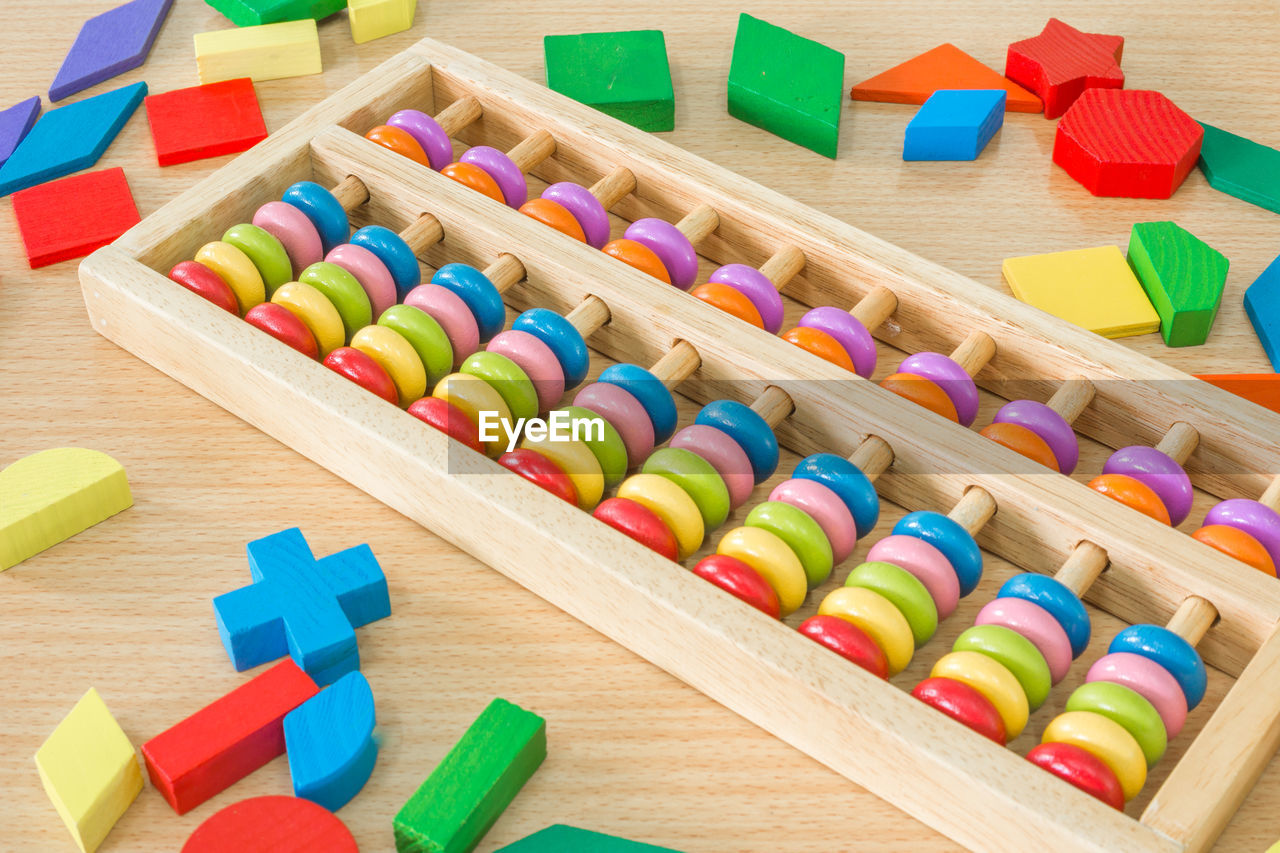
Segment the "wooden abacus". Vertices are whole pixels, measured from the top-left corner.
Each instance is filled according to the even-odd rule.
[[[804,304],[849,307],[878,287],[897,296],[894,316],[874,331],[880,342],[907,352],[950,349],[977,332],[994,341],[994,352],[975,378],[990,390],[1009,380],[1044,400],[1066,381],[1092,381],[1094,394],[1073,407],[1077,432],[1112,447],[1139,441],[1153,445],[1180,423],[1200,436],[1186,466],[1196,486],[1220,497],[1257,496],[1280,469],[1280,418],[1181,373],[1036,311],[448,46],[425,39],[333,95],[82,263],[80,279],[91,323],[101,334],[725,705],[965,845],[981,849],[1204,850],[1217,837],[1280,744],[1280,584],[1179,532],[1128,511],[1068,477],[1029,473],[1024,458],[777,338],[359,136],[399,108],[413,107],[435,115],[463,101],[460,141],[508,150],[540,131],[535,178],[590,183],[609,175],[614,214],[628,220],[653,215],[673,222],[700,210],[698,253],[709,262],[761,265],[782,250],[805,261],[786,283],[787,296]],[[876,483],[881,496],[912,509],[952,507],[976,486],[995,512],[979,533],[985,549],[1039,572],[1064,565],[1082,543],[1093,543],[1108,567],[1089,587],[1088,601],[1126,620],[1164,623],[1191,603],[1205,660],[1238,679],[1138,820],[1109,808],[693,576],[635,542],[446,437],[170,281],[161,271],[192,255],[213,229],[246,220],[257,206],[299,179],[335,187],[354,175],[369,197],[352,215],[400,231],[430,212],[444,237],[420,259],[434,266],[458,260],[483,266],[506,253],[519,260],[526,277],[503,295],[510,306],[570,309],[593,295],[608,308],[608,322],[592,335],[591,346],[607,356],[651,364],[681,340],[696,354],[696,373],[679,390],[695,399],[785,397],[779,440],[792,451],[848,454],[874,436],[892,448],[892,466]]]

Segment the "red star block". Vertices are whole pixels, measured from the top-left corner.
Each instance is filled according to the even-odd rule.
[[[75,175],[20,191],[13,195],[13,208],[30,266],[34,269],[69,259],[81,257],[113,241],[141,220],[122,168],[116,168]]]
[[[247,150],[268,135],[252,81],[246,77],[210,84],[182,89],[146,97],[145,105],[159,164],[163,167]]]
[[[1160,92],[1142,90],[1088,89],[1076,101],[1058,125],[1052,159],[1096,196],[1143,198],[1169,198],[1197,162],[1204,133],[1200,125]]]
[[[1124,88],[1124,75],[1120,67],[1124,40],[1122,36],[1084,33],[1055,18],[1051,18],[1039,35],[1010,45],[1007,54],[1005,76],[1039,96],[1043,100],[1045,118],[1054,118],[1063,115],[1084,90],[1091,88]]]

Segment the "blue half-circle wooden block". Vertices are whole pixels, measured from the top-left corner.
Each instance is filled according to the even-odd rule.
[[[330,686],[289,713],[284,720],[284,734],[289,766],[295,795],[312,801],[332,811],[337,811],[360,791],[370,776],[377,758],[378,746],[374,733],[376,722],[373,694],[367,680],[361,672],[353,671],[340,678]]]

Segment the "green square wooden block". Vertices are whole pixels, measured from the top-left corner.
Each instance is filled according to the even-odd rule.
[[[646,131],[669,131],[674,129],[674,97],[663,32],[655,30],[544,36],[544,48],[547,87]]]
[[[1127,259],[1161,320],[1161,333],[1167,345],[1173,347],[1200,345],[1205,342],[1215,319],[1227,277],[1229,262],[1225,256],[1173,222],[1136,223],[1132,228]]]
[[[311,18],[317,20],[324,19],[346,8],[347,0],[204,0],[207,4],[222,14],[237,26],[244,27]]]
[[[843,102],[844,54],[744,13],[739,18],[728,81],[728,107],[731,115],[830,158],[836,158],[841,107]]]

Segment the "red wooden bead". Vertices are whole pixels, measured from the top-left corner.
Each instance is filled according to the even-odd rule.
[[[773,618],[778,619],[781,615],[781,606],[776,590],[752,567],[739,559],[726,555],[714,554],[703,558],[693,568],[692,572]]]
[[[169,278],[228,312],[239,317],[239,307],[235,296],[229,285],[209,267],[195,261],[183,261],[174,266],[169,274]]]
[[[245,321],[312,359],[319,359],[319,349],[314,336],[302,321],[287,309],[277,303],[265,302],[252,307],[245,315]]]
[[[593,513],[594,517],[625,534],[668,559],[676,561],[678,552],[677,541],[673,533],[657,515],[640,503],[624,498],[608,498],[598,505]]]
[[[478,426],[465,412],[443,399],[432,396],[427,396],[417,400],[408,407],[408,412],[433,427],[478,453],[485,453],[478,439]]]
[[[982,735],[1002,746],[1006,743],[1006,730],[1002,719],[993,704],[976,689],[963,682],[943,677],[930,677],[918,684],[911,695],[937,709]]]
[[[1122,788],[1115,774],[1105,762],[1086,750],[1074,744],[1052,742],[1041,744],[1032,749],[1027,756],[1028,760],[1118,810],[1123,810],[1125,801]]]
[[[394,405],[398,405],[398,394],[392,380],[385,370],[369,356],[359,350],[344,346],[333,350],[322,360],[325,366]]]
[[[844,619],[829,615],[815,615],[804,621],[799,627],[798,631],[883,680],[888,678],[888,662],[884,652],[864,631]]]
[[[551,460],[533,449],[522,448],[504,453],[497,459],[498,463],[553,494],[576,506],[578,501],[576,489],[567,474]]]

